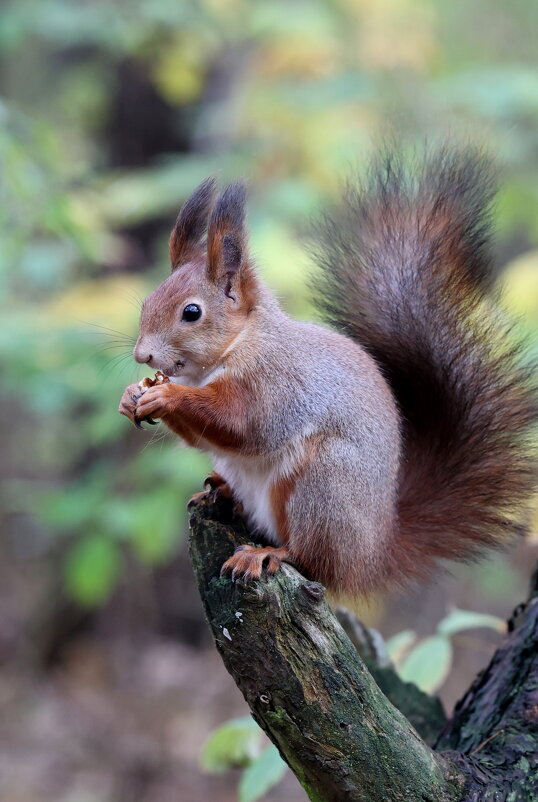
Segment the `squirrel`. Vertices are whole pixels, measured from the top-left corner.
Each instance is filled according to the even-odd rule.
[[[531,434],[538,417],[537,388],[524,351],[496,303],[490,242],[491,212],[495,181],[489,160],[479,152],[442,148],[410,170],[396,154],[378,156],[363,183],[348,183],[342,200],[317,225],[313,252],[319,268],[313,280],[318,307],[329,326],[290,319],[257,274],[247,243],[244,183],[234,181],[218,193],[214,179],[206,179],[182,207],[169,240],[172,274],[144,300],[134,359],[164,372],[172,380],[138,394],[136,384],[125,388],[119,411],[133,421],[157,416],[183,441],[212,455],[215,470],[210,483],[239,502],[253,531],[260,534],[268,546],[241,546],[225,563],[222,570],[247,579],[259,578],[264,569],[273,574],[286,561],[334,591],[357,595],[427,577],[440,559],[474,559],[484,548],[501,545],[526,522],[526,510],[536,484],[536,459]]]

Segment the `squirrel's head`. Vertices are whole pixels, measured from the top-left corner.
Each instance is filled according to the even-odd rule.
[[[135,361],[161,370],[169,376],[201,377],[204,370],[216,365],[244,327],[246,320],[256,303],[257,281],[248,257],[245,223],[245,186],[240,183],[231,183],[215,199],[215,181],[207,178],[183,205],[171,234],[169,244],[172,274],[145,299],[142,307],[139,336],[134,349]]]

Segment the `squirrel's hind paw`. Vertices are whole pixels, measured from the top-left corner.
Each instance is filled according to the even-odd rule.
[[[220,575],[231,572],[232,580],[241,577],[247,580],[260,578],[263,569],[265,568],[268,574],[273,574],[281,568],[282,562],[292,563],[291,555],[285,547],[259,547],[247,545],[236,547],[234,554],[223,564]]]
[[[213,493],[215,498],[233,499],[233,494],[231,488],[223,478],[218,474],[214,472],[205,479],[203,484],[205,489],[194,494],[189,500],[187,504],[188,510],[195,506],[200,501]],[[237,501],[234,506],[234,515],[236,512]]]
[[[212,494],[214,499],[226,499],[233,502],[233,514],[234,518],[244,518],[244,509],[242,504],[234,498],[232,490],[224,478],[213,471],[204,481],[205,490],[195,493],[189,500],[187,504],[187,509],[191,509],[197,505],[201,500],[208,497]]]

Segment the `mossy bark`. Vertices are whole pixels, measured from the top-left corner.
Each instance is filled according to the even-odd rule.
[[[321,802],[416,802],[477,802],[481,800],[538,801],[537,767],[538,753],[538,600],[534,595],[513,620],[511,635],[456,709],[454,718],[448,724],[437,700],[425,696],[412,685],[402,682],[376,652],[371,632],[345,614],[339,614],[348,635],[325,600],[323,586],[306,579],[287,564],[277,575],[246,584],[220,575],[220,567],[238,544],[252,542],[243,521],[234,517],[231,503],[210,493],[191,508],[190,553],[209,624],[224,663],[244,695],[254,717],[275,744],[312,799]],[[428,745],[442,727],[435,749]]]

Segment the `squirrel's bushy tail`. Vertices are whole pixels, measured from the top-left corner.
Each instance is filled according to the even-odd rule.
[[[394,392],[402,417],[403,450],[400,475],[398,525],[388,573],[396,578],[425,572],[435,558],[470,558],[484,547],[500,544],[521,525],[536,481],[536,460],[531,431],[538,418],[538,395],[530,366],[524,367],[525,351],[488,295],[495,279],[489,255],[490,204],[495,186],[489,161],[479,154],[445,150],[432,153],[416,170],[407,170],[397,158],[387,155],[377,161],[362,189],[349,184],[342,205],[323,221],[315,252],[321,271],[315,282],[317,300],[328,321],[355,340],[373,356]]]

